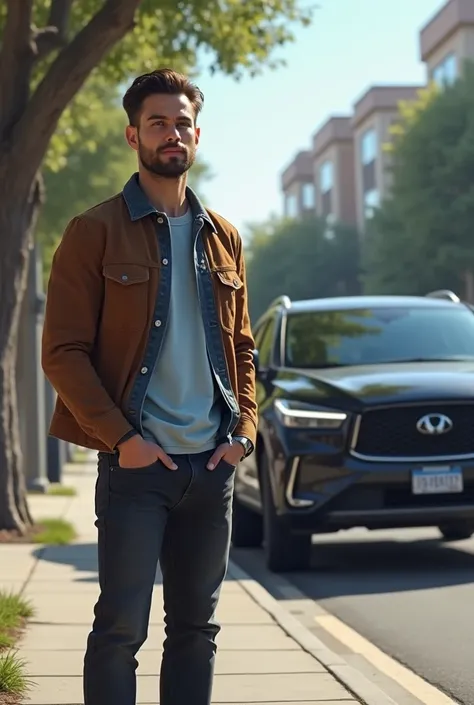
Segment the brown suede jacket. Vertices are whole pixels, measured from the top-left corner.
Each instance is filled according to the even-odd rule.
[[[137,426],[127,415],[127,402],[134,383],[142,368],[149,332],[154,324],[153,317],[162,266],[155,226],[156,212],[133,220],[122,193],[71,220],[54,257],[48,288],[43,336],[42,361],[44,372],[59,395],[50,429],[51,434],[64,440],[99,451],[112,451],[123,436]],[[230,383],[240,414],[234,434],[247,437],[255,444],[257,416],[253,354],[254,345],[248,313],[244,258],[240,236],[226,220],[211,211],[206,211],[207,217],[201,232],[211,275],[217,311],[221,324],[222,340]]]

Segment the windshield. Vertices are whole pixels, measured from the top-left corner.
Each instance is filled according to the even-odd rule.
[[[454,307],[382,308],[342,311],[315,311],[289,314],[287,322],[285,364],[289,367],[312,368],[343,365],[359,365],[422,360],[474,360],[474,315],[469,309]]]

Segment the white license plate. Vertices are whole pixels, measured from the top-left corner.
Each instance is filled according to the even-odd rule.
[[[464,488],[462,471],[460,468],[441,467],[437,468],[426,468],[413,471],[412,476],[412,490],[413,494],[433,494],[456,493],[462,492]]]

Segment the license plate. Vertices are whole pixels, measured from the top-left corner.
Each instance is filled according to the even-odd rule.
[[[433,494],[456,493],[462,492],[464,488],[462,470],[459,468],[441,467],[435,468],[423,468],[412,472],[412,490],[413,494]]]

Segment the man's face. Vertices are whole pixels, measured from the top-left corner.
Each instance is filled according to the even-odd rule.
[[[145,99],[141,112],[138,127],[127,126],[127,139],[130,146],[138,152],[139,159],[144,168],[156,175],[167,178],[177,178],[181,176],[191,167],[195,160],[200,131],[195,125],[193,106],[185,95],[154,94]]]

